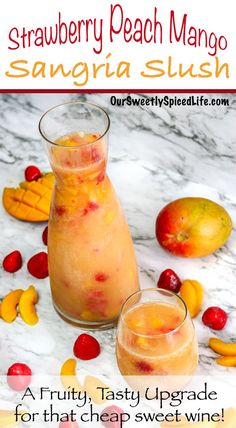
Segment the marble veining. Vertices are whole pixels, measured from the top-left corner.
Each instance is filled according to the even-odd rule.
[[[0,99],[0,158],[1,174],[0,178],[1,192],[4,186],[14,186],[23,179],[24,168],[29,164],[37,164],[43,171],[50,168],[37,128],[40,115],[51,106],[69,100],[88,100],[104,107],[109,113],[111,120],[109,162],[108,171],[123,205],[135,243],[142,287],[154,286],[161,271],[169,267],[177,271],[181,278],[194,278],[203,283],[206,292],[204,308],[210,305],[221,305],[229,314],[229,321],[226,328],[216,336],[223,338],[235,340],[236,314],[235,308],[236,296],[236,239],[235,227],[226,245],[216,253],[203,259],[193,260],[175,258],[161,249],[156,241],[154,230],[156,215],[164,204],[180,196],[204,196],[224,204],[236,225],[236,181],[235,168],[236,160],[235,147],[236,95],[227,95],[231,104],[227,107],[161,107],[118,107],[110,105],[110,95],[12,94],[1,94]],[[19,318],[11,326],[0,320],[1,375],[14,361],[23,361],[31,366],[35,374],[58,374],[63,361],[73,355],[72,348],[79,331],[63,322],[57,315],[52,307],[48,280],[34,280],[28,273],[24,262],[23,268],[14,274],[8,274],[2,268],[0,272],[1,285],[0,296],[14,288],[21,287],[26,288],[31,282],[36,285],[40,294],[38,308],[40,323],[33,328],[26,325]],[[32,254],[45,249],[40,237],[45,225],[20,222],[7,215],[1,205],[1,216],[0,220],[1,236],[0,256],[2,261],[5,254],[17,248],[21,249],[25,262]],[[95,333],[102,346],[102,352],[96,361],[80,362],[80,370],[91,370],[111,378],[117,370],[114,351],[115,330]],[[235,369],[226,369],[216,365],[214,353],[207,346],[208,338],[216,334],[204,327],[199,316],[195,322],[200,344],[199,374],[235,373]],[[146,97],[149,95],[137,95],[137,97]],[[122,98],[127,95],[116,95]]]

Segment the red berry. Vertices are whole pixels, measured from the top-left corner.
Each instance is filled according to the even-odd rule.
[[[74,348],[73,349],[75,356],[83,360],[89,360],[97,357],[100,353],[100,346],[97,340],[92,336],[85,333],[80,335],[79,335],[77,339],[74,344]]]
[[[79,426],[77,422],[67,421],[69,422],[60,422],[59,427],[60,428],[79,428]]]
[[[179,292],[181,286],[181,282],[177,274],[171,269],[166,269],[161,273],[157,283],[157,285],[160,289],[161,288],[177,293]]]
[[[97,184],[98,184],[104,180],[105,176],[105,172],[102,170],[97,177]]]
[[[39,252],[30,258],[27,264],[27,267],[30,274],[39,279],[43,279],[47,277],[48,275],[48,256],[46,252]]]
[[[45,245],[47,245],[48,241],[48,227],[47,225],[43,231],[42,236],[42,240]]]
[[[97,273],[95,276],[95,280],[99,282],[103,282],[107,280],[108,279],[108,275],[106,273],[100,272],[101,273]]]
[[[10,253],[6,256],[5,257],[3,261],[3,268],[8,272],[14,273],[22,267],[22,257],[20,251],[16,250]]]
[[[85,209],[83,210],[83,214],[84,216],[88,214],[89,212],[97,210],[99,207],[99,206],[96,202],[90,201],[87,205]]]
[[[120,428],[120,419],[119,415],[124,414],[124,411],[119,407],[115,405],[112,405],[107,407],[102,411],[100,419],[101,419],[102,425],[106,428]],[[115,419],[119,419],[118,421]]]
[[[26,389],[29,385],[31,381],[31,377],[32,373],[30,368],[25,364],[21,363],[15,363],[8,369],[7,376],[7,380],[9,387],[16,391],[21,391]]]
[[[148,363],[144,361],[139,361],[136,363],[136,367],[141,371],[148,374],[149,372],[150,374],[153,370],[152,366]]]
[[[96,147],[92,147],[91,154],[92,161],[97,162],[101,159],[101,153],[100,153],[98,148]]]
[[[29,165],[25,170],[25,179],[29,182],[33,181],[34,180],[38,180],[42,175],[42,174],[38,167],[37,167],[33,165]]]
[[[219,330],[223,329],[226,324],[227,320],[227,316],[226,312],[222,309],[218,307],[210,307],[203,313],[202,320],[205,325],[215,330]]]

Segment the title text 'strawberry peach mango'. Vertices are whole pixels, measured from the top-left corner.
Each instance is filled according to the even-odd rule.
[[[107,152],[107,137],[109,126],[109,118],[103,110],[91,104],[78,102],[65,104],[54,108],[45,114],[40,121],[40,132],[46,141],[50,160],[55,176],[55,184],[48,227],[48,246],[49,272],[53,302],[58,313],[66,320],[82,327],[107,328],[115,324],[122,305],[128,296],[138,290],[138,277],[134,249],[130,233],[123,213],[112,185],[106,174]]]
[[[184,301],[174,293],[166,290],[158,289],[145,289],[130,296],[124,305],[119,319],[117,335],[117,360],[120,371],[124,376],[130,376],[153,375],[158,376],[165,375],[189,376],[195,371],[198,359],[198,352],[197,341],[192,321]]]
[[[176,256],[194,258],[206,256],[212,253],[221,247],[227,241],[232,229],[232,221],[228,213],[223,207],[212,201],[204,198],[192,197],[188,197],[173,201],[164,207],[160,212],[156,221],[156,237],[162,247]]]

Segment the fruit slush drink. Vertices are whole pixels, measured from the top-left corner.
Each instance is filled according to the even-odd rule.
[[[129,295],[138,290],[138,275],[132,239],[123,213],[114,190],[105,170],[107,157],[105,142],[96,134],[87,134],[77,133],[63,137],[57,141],[52,150],[51,161],[56,180],[49,222],[49,237],[48,241],[49,271],[52,295],[55,307],[60,314],[73,322],[79,320],[83,323],[91,324],[102,321],[111,321],[117,319],[122,304]]]
[[[192,322],[190,318],[185,318],[185,314],[183,309],[170,303],[156,302],[146,302],[137,305],[127,311],[123,316],[123,320],[120,321],[117,336],[117,360],[119,368],[122,374],[126,376],[138,375],[176,375],[187,376],[192,374],[195,370],[198,359],[197,343]]]

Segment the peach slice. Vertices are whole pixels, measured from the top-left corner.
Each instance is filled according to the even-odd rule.
[[[22,289],[17,289],[13,291],[12,291],[5,296],[2,301],[1,306],[1,316],[3,320],[9,323],[11,323],[16,319],[17,315],[17,307],[21,298],[23,291]]]
[[[20,419],[18,423],[17,421],[16,423],[15,410],[2,410],[1,408],[0,413],[0,428],[12,428],[16,426],[20,423]],[[18,412],[22,415],[24,414],[23,410],[22,412]]]
[[[102,404],[106,402],[106,399],[102,399],[102,390],[97,388],[109,388],[101,381],[101,380],[93,376],[87,376],[85,377],[84,384],[84,389],[95,404]],[[106,392],[111,391],[110,389],[106,389],[105,393]]]
[[[236,357],[236,342],[234,343],[230,343],[224,342],[219,339],[215,338],[210,338],[209,341],[209,345],[212,350],[219,354],[223,356],[229,356]]]
[[[225,356],[223,357],[222,357],[216,360],[217,364],[222,365],[220,366],[231,367],[236,367],[236,356]]]
[[[35,306],[38,300],[38,295],[37,291],[33,285],[30,285],[27,290],[24,291],[20,298],[19,305],[19,311],[21,316],[25,323],[26,323],[32,326],[38,323],[38,316],[36,312]]]
[[[236,409],[232,407],[225,409],[224,416],[224,421],[222,421],[217,424],[217,428],[235,428],[236,424]]]
[[[202,306],[204,295],[204,291],[202,286],[199,282],[195,280],[190,280],[188,279],[183,281],[180,290],[180,294],[187,306],[189,311],[192,318],[196,317],[200,311]]]
[[[75,359],[72,358],[65,361],[61,368],[60,377],[61,375],[61,380],[62,384],[66,390],[68,389],[72,390],[73,387],[76,393],[77,392],[83,391],[83,387],[81,385],[78,381],[76,375],[76,364],[77,364]]]

